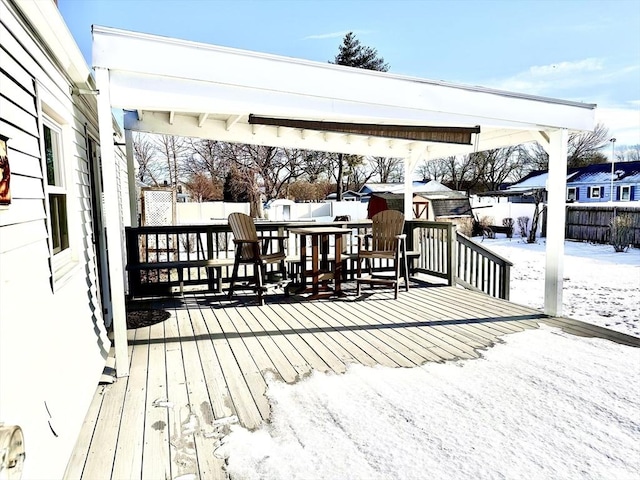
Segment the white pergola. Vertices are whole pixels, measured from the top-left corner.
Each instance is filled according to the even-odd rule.
[[[116,191],[116,172],[113,142],[112,107],[127,110],[124,121],[131,191],[134,196],[133,175],[132,131],[194,137],[233,142],[363,155],[403,158],[405,162],[405,213],[411,215],[411,178],[418,161],[537,141],[549,152],[548,219],[546,267],[545,314],[561,315],[564,238],[567,141],[569,131],[591,131],[595,128],[594,105],[396,75],[229,48],[103,27],[93,26],[93,65],[98,91],[98,105],[104,191]],[[117,196],[105,195],[117,375],[128,375],[124,281]],[[136,199],[131,197],[131,206],[135,211]]]

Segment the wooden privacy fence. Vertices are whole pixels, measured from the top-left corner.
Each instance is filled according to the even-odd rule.
[[[234,261],[232,234],[227,223],[202,225],[156,226],[132,227],[126,228],[127,268],[130,296],[171,294],[175,287],[183,288],[188,285],[204,285],[208,290],[220,292],[223,285],[230,277]],[[505,299],[509,299],[509,262],[457,232],[452,223],[418,220],[411,220],[404,223],[411,274],[420,273],[444,279],[448,285],[460,284],[465,287]],[[347,228],[350,234],[345,236],[343,249],[347,259],[343,270],[347,277],[354,277],[356,266],[357,239],[355,235],[370,231],[371,221],[346,221],[331,223]],[[317,226],[322,224],[311,222],[258,222],[255,226],[260,236],[265,237],[286,235],[290,227]],[[287,261],[292,275],[299,271],[300,251],[299,237],[290,233],[287,245]],[[242,281],[253,276],[252,265],[243,265],[237,280]],[[392,267],[382,261],[374,266],[374,270],[381,271]],[[273,249],[277,242],[268,242]]]
[[[634,230],[631,243],[636,246],[640,246],[640,207],[628,206],[595,206],[567,205],[566,219],[565,236],[568,239],[598,243],[610,243],[611,235],[611,230],[610,226],[614,216],[627,215],[631,216],[631,222]]]

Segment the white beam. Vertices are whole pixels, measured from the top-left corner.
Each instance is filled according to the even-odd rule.
[[[145,111],[145,121],[139,122],[135,114],[125,113],[125,128],[137,131],[160,134],[194,137],[223,141],[288,148],[294,148],[360,155],[403,158],[410,155],[409,145],[415,148],[416,141],[395,140],[393,148],[389,148],[388,144],[384,139],[369,146],[365,138],[356,142],[354,137],[351,144],[346,143],[346,136],[327,132],[317,135],[305,135],[305,139],[297,133],[298,129],[290,129],[283,127],[279,137],[276,132],[276,127],[270,126],[250,124],[239,122],[229,132],[226,128],[226,122],[210,118],[202,127],[198,127],[198,117],[176,113],[173,124],[168,123],[166,113]]]
[[[548,152],[549,146],[549,141],[550,141],[548,133],[543,131],[532,131],[531,133],[534,140],[538,142],[545,151],[545,152],[550,153]]]
[[[198,127],[202,127],[209,115],[208,113],[203,113],[199,115],[198,120]]]
[[[175,113],[174,111],[170,111],[169,114],[169,124],[173,124],[174,122]]]
[[[113,141],[113,130],[110,97],[109,70],[101,68],[95,68],[96,85],[100,92],[97,98],[99,130],[100,134],[101,166],[104,191],[104,215],[107,234],[110,289],[112,294],[111,301],[111,308],[113,321],[116,367],[116,373],[118,377],[128,376],[129,370],[125,300],[124,271],[122,263],[123,255],[122,236],[122,228],[119,211],[119,197],[113,193],[118,192],[117,179],[117,166]]]
[[[232,127],[240,120],[242,116],[240,115],[234,115],[226,120],[226,124],[225,127],[227,131],[231,130]]]
[[[562,316],[563,263],[566,214],[566,184],[568,133],[566,129],[549,132],[549,169],[547,190],[548,194],[547,209],[546,265],[545,270],[545,290],[544,313],[553,316]]]

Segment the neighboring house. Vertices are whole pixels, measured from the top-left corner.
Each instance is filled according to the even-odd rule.
[[[566,196],[567,202],[587,203],[608,202],[612,201],[629,202],[640,201],[640,161],[633,162],[623,162],[596,164],[568,170]],[[534,171],[516,183],[507,188],[505,192],[523,192],[529,190],[546,188],[548,171]],[[516,202],[520,199],[525,199],[528,197],[512,197]]]
[[[353,190],[348,190],[342,193],[342,201],[361,201],[362,195],[361,193],[352,191]],[[332,193],[327,195],[325,199],[328,201],[337,201],[337,193]]]
[[[111,344],[107,336],[105,321],[110,322],[110,313],[103,313],[109,291],[106,276],[105,236],[101,210],[104,201],[99,188],[102,182],[95,87],[89,69],[53,1],[0,0],[0,134],[11,171],[10,184],[11,201],[0,206],[0,424],[21,426],[25,439],[26,457],[22,478],[61,478],[102,373]],[[108,192],[121,199],[128,197],[126,161],[117,149],[115,162],[119,165],[118,191]],[[127,223],[129,207],[119,209],[121,217]]]
[[[363,201],[373,193],[404,193],[404,183],[367,183],[362,186],[358,193],[363,197]],[[428,193],[442,191],[452,191],[451,189],[434,180],[429,181],[412,181],[413,193]]]

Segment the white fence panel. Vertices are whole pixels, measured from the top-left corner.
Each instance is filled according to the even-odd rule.
[[[234,212],[240,212],[249,214],[250,210],[249,203],[212,202],[183,202],[176,204],[177,212],[176,211],[177,220],[177,224],[196,224],[214,222],[226,222],[228,215]]]

